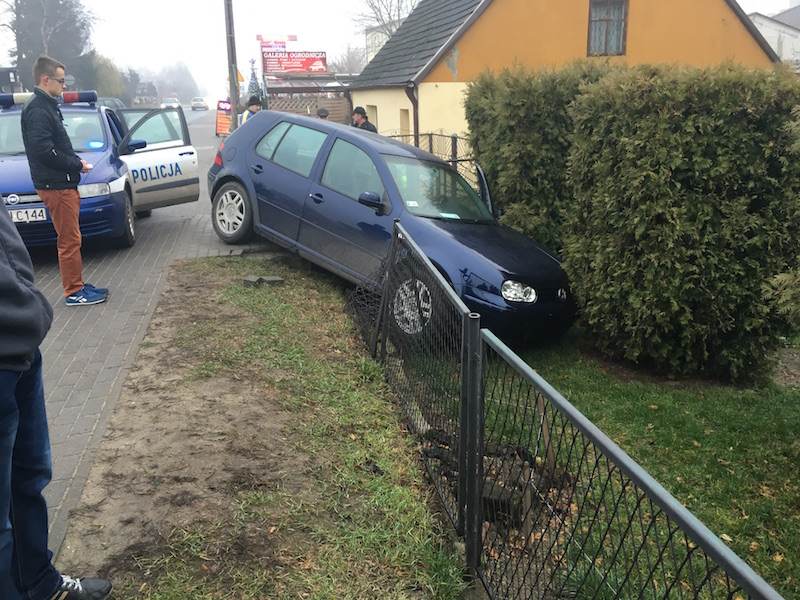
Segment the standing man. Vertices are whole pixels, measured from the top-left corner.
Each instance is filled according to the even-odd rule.
[[[52,478],[51,454],[42,378],[42,362],[39,346],[51,325],[52,310],[47,301],[34,285],[33,268],[27,251],[6,209],[0,206],[0,600],[103,600],[111,591],[111,582],[95,579],[76,580],[62,575],[52,565],[52,554],[48,549],[48,519],[46,501],[41,493]]]
[[[242,118],[242,124],[246,123],[249,118],[260,112],[261,108],[261,101],[257,95],[251,95],[248,102],[247,110],[243,113]]]
[[[362,106],[357,106],[352,113],[353,123],[354,127],[375,133],[378,133],[377,128],[369,121],[366,110]]]
[[[81,234],[79,224],[80,198],[77,190],[82,173],[87,173],[93,167],[76,154],[63,124],[63,117],[58,105],[58,98],[63,92],[65,81],[65,67],[50,57],[41,56],[35,62],[33,73],[36,84],[33,97],[23,109],[21,121],[23,140],[35,189],[48,210],[57,234],[58,259],[66,306],[81,306],[102,303],[107,299],[109,290],[95,287],[83,281],[81,249]]]
[[[317,112],[317,114],[318,118],[324,120],[328,120],[330,114],[328,110],[325,108],[319,108]]]

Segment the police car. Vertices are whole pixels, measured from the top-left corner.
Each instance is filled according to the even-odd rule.
[[[96,92],[64,92],[61,108],[65,126],[77,155],[94,166],[90,172],[83,174],[78,189],[81,198],[80,225],[83,238],[110,237],[120,246],[132,246],[136,239],[135,217],[149,216],[152,209],[199,200],[198,156],[191,144],[187,123],[181,108],[116,110],[98,105]],[[47,210],[34,190],[24,149],[20,120],[23,105],[32,94],[0,94],[0,194],[25,243],[30,247],[55,244],[56,234]]]

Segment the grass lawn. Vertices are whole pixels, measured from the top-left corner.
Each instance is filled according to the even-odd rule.
[[[576,334],[554,347],[527,351],[523,358],[607,434],[719,536],[732,539],[729,545],[786,598],[800,598],[800,418],[800,388],[765,387],[758,389],[746,389],[693,381],[667,381],[641,375],[610,365],[581,351]],[[793,341],[800,346],[800,337]]]
[[[209,288],[209,302],[227,316],[190,323],[174,343],[193,364],[189,377],[198,382],[245,378],[266,387],[290,416],[285,435],[289,451],[308,456],[316,466],[304,489],[236,489],[216,528],[200,525],[172,534],[169,547],[157,555],[136,557],[140,571],[119,582],[119,598],[146,598],[151,600],[239,598],[332,599],[453,599],[461,597],[465,587],[461,560],[450,546],[443,524],[432,512],[432,492],[423,477],[415,445],[403,427],[384,384],[381,369],[363,351],[350,318],[344,312],[345,299],[343,283],[295,259],[268,261],[257,256],[238,259],[209,259],[186,264],[194,281],[222,282]],[[227,544],[224,533],[267,530],[279,540],[274,567],[262,557],[236,551],[242,535]],[[283,276],[283,285],[253,288],[241,286],[242,277],[255,274]],[[143,588],[139,582],[150,572],[156,574]]]

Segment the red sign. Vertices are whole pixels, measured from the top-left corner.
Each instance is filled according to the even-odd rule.
[[[289,52],[271,49],[262,47],[263,63],[264,72],[269,74],[278,73],[327,73],[327,56],[325,52]]]
[[[225,136],[229,135],[232,118],[232,104],[228,101],[217,101],[216,123],[215,128],[216,136]]]

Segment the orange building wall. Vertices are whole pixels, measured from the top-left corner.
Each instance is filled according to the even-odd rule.
[[[559,67],[587,56],[589,12],[589,0],[495,0],[457,42],[453,50],[440,61],[426,78],[425,82],[465,82],[473,80],[486,69],[498,70],[517,63],[533,68]],[[626,55],[609,59],[630,64],[661,63],[709,66],[730,61],[748,66],[769,68],[774,64],[724,0],[629,0]]]

